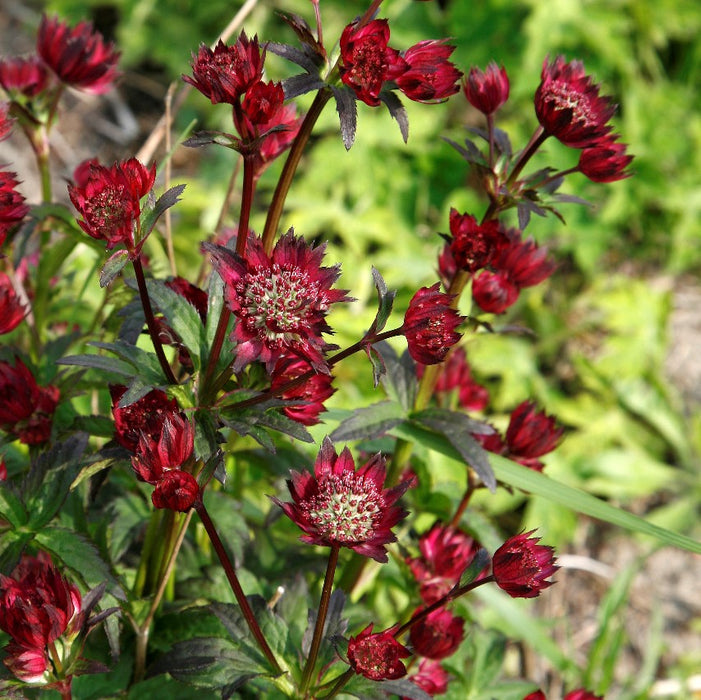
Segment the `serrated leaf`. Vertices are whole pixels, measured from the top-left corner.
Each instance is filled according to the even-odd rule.
[[[160,280],[148,279],[147,288],[150,297],[164,315],[169,325],[178,336],[183,344],[187,348],[195,370],[199,370],[201,366],[201,358],[206,352],[205,329],[201,318],[195,307],[184,297],[168,287],[165,283]]]
[[[137,243],[141,244],[148,236],[152,231],[160,217],[165,211],[173,206],[180,201],[180,196],[187,185],[181,184],[172,187],[162,194],[156,202],[152,209],[146,209],[142,216],[140,228],[141,237]]]
[[[82,354],[62,358],[57,360],[57,364],[78,366],[96,369],[109,374],[130,377],[134,376],[134,371],[133,367],[126,363],[113,357],[108,357],[101,355],[96,355]]]
[[[364,408],[358,409],[348,418],[342,421],[329,437],[334,442],[351,440],[368,439],[379,437],[401,423],[406,417],[405,411],[399,403],[389,400],[385,400]]]
[[[159,658],[148,670],[148,676],[168,673],[175,679],[195,686],[209,688],[222,688],[241,680],[247,680],[264,673],[265,669],[257,660],[250,657],[232,640],[214,637],[192,639],[177,643],[164,655]]]
[[[0,488],[0,515],[3,519],[8,521],[14,528],[19,528],[27,524],[28,520],[28,513],[14,485],[10,483],[4,483]]]
[[[28,527],[35,531],[41,530],[53,519],[61,508],[69,492],[71,484],[79,472],[87,445],[87,434],[79,433],[60,443],[53,444],[47,452],[42,452],[34,462],[24,480],[22,487],[29,516]]]
[[[382,356],[386,371],[381,381],[390,398],[396,400],[406,411],[410,411],[414,405],[418,384],[415,365],[407,350],[399,357],[393,347],[384,341],[375,346]]]
[[[306,73],[299,74],[283,80],[282,83],[284,94],[286,100],[292,99],[301,95],[323,88],[326,84],[319,76]]]
[[[389,291],[384,280],[378,270],[373,265],[372,270],[373,279],[378,295],[378,310],[367,334],[370,338],[379,333],[384,328],[393,308],[393,302],[396,295],[396,290]]]
[[[309,51],[312,55],[317,57],[317,61],[321,64],[324,62],[324,58],[326,54],[324,47],[317,39],[312,32],[311,28],[304,18],[294,13],[287,13],[279,12],[278,14],[294,31],[302,43],[305,49]]]
[[[143,384],[161,385],[167,383],[160,365],[155,353],[147,351],[139,347],[119,340],[113,343],[91,341],[89,345],[111,352],[125,362],[132,366],[131,375],[139,380]]]
[[[96,547],[83,536],[71,530],[58,527],[46,527],[36,534],[35,540],[41,547],[57,557],[64,564],[78,577],[82,580],[87,588],[93,588],[106,581],[108,589],[113,596],[120,600],[124,600],[125,596],[118,583],[112,574],[108,564],[101,557]]]
[[[465,147],[461,146],[447,137],[443,137],[444,142],[445,141],[461,154],[466,161],[470,163],[474,163],[485,164],[487,159],[474,142],[468,139],[465,140]]]
[[[313,74],[309,77],[314,77],[323,61],[319,62],[319,60],[314,53],[299,49],[290,45],[276,42],[266,42],[266,49],[275,54],[303,68],[309,74]]]
[[[356,98],[353,92],[348,88],[331,86],[332,91],[336,102],[336,108],[339,115],[341,133],[344,145],[346,150],[350,150],[354,142],[357,128],[357,111]]]
[[[380,100],[385,104],[390,114],[398,123],[404,143],[407,143],[409,134],[409,124],[407,112],[398,96],[393,91],[382,91],[379,96]]]
[[[475,472],[492,493],[496,490],[496,478],[490,464],[488,454],[471,434],[474,427],[484,431],[484,424],[473,420],[463,413],[441,409],[427,409],[411,416],[411,420],[417,424],[428,428],[446,437],[450,443],[459,453],[465,461]]]
[[[512,149],[510,140],[506,131],[496,128],[494,130],[494,139],[499,151],[508,158],[511,158],[512,154]]]
[[[386,370],[385,371],[384,359],[373,345],[366,346],[366,351],[371,363],[373,371],[373,388],[377,388]]]
[[[101,269],[99,280],[100,287],[107,287],[122,270],[129,261],[129,253],[125,250],[118,250],[110,256]]]

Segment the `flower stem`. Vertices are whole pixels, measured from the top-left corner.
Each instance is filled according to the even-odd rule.
[[[200,497],[193,506],[199,516],[217,554],[245,620],[259,647],[271,665],[276,674],[282,674],[283,671],[265,638],[240,584],[234,568],[212,521]]]
[[[472,469],[468,467],[467,478],[467,485],[466,490],[459,504],[453,517],[450,522],[450,526],[454,528],[458,527],[462,516],[467,507],[476,488],[478,482]]]
[[[333,587],[333,582],[340,549],[340,545],[334,544],[331,548],[318,611],[313,637],[308,657],[303,672],[300,688],[300,695],[304,697],[308,690],[323,636],[324,628],[328,611],[330,599]]]
[[[314,126],[324,107],[331,97],[331,90],[325,87],[320,90],[315,97],[302,123],[288,155],[274,193],[268,212],[262,237],[263,248],[267,254],[271,252],[286,198],[302,154],[312,132]]]
[[[540,125],[534,132],[531,138],[519,157],[505,184],[507,188],[514,183],[516,179],[530,159],[542,144],[549,136]]]
[[[132,262],[149,333],[158,359],[165,376],[168,383],[174,385],[178,383],[176,379],[165,355],[162,344],[159,337],[159,333],[147,289],[142,265],[140,257],[136,257]]]

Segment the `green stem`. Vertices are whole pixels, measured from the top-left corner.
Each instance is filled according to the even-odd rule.
[[[332,591],[335,572],[337,566],[340,548],[340,545],[334,544],[331,548],[319,606],[317,616],[313,637],[308,657],[304,669],[300,687],[300,696],[305,697],[307,693],[313,673],[321,643]]]
[[[266,640],[244,593],[232,564],[222,542],[201,498],[194,503],[194,508],[201,520],[217,554],[245,620],[259,647],[271,665],[276,674],[281,674],[283,671]]]
[[[159,332],[154,315],[147,288],[142,265],[140,257],[136,257],[132,262],[137,282],[140,297],[148,329],[154,348],[155,352],[165,376],[168,384],[175,385],[177,381],[165,355],[162,344],[159,337]]]
[[[303,152],[311,134],[314,126],[324,107],[331,97],[332,93],[329,88],[323,87],[316,95],[302,123],[288,155],[274,193],[268,212],[263,232],[262,239],[264,249],[269,255],[272,250],[276,234],[286,198]]]
[[[325,695],[321,696],[322,698],[327,699],[334,697],[353,677],[355,673],[354,669],[350,668],[340,676],[334,681],[332,686],[329,692]]]
[[[514,183],[516,179],[530,159],[542,144],[548,137],[541,125],[534,132],[531,138],[519,157],[505,184],[507,188]]]
[[[467,507],[478,484],[478,481],[473,471],[468,466],[467,479],[467,485],[466,490],[459,504],[453,517],[450,522],[450,526],[454,528],[458,527],[463,514]]]

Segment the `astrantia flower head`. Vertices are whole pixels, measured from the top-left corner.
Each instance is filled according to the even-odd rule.
[[[319,423],[319,414],[326,410],[323,402],[332,396],[335,391],[332,385],[332,378],[330,374],[315,373],[302,383],[279,394],[281,398],[287,401],[299,401],[298,405],[285,406],[282,410],[289,418],[309,426]],[[279,388],[305,374],[313,369],[305,359],[283,359],[276,366],[272,375],[271,389],[275,394]]]
[[[0,141],[5,140],[10,134],[15,120],[9,116],[9,102],[0,102]]]
[[[566,62],[564,57],[559,55],[550,63],[545,59],[541,75],[541,82],[535,94],[535,109],[537,117],[546,134],[553,136],[569,147],[584,148],[592,145],[611,130],[608,122],[615,112],[616,105],[611,102],[610,97],[599,95],[599,87],[585,72],[583,64],[579,61]]]
[[[444,607],[440,607],[410,626],[410,639],[415,652],[419,655],[434,659],[442,659],[452,655],[457,649],[464,638],[464,619],[454,615]],[[415,617],[421,612],[420,608],[414,613]]]
[[[56,74],[61,81],[73,87],[90,93],[101,94],[108,91],[117,75],[116,67],[119,55],[112,42],[106,43],[102,35],[93,29],[90,23],[82,22],[71,28],[68,24],[60,21],[57,17],[49,18],[43,14],[38,33],[37,48],[39,54],[44,61]]]
[[[89,164],[87,174],[81,170],[81,176],[85,181],[69,185],[68,190],[71,201],[82,217],[77,223],[87,234],[96,239],[107,241],[108,251],[121,243],[135,256],[138,252],[134,236],[136,226],[141,214],[140,200],[153,188],[156,172],[155,163],[148,169],[133,157],[124,161],[108,166]]]
[[[289,148],[297,135],[303,119],[297,115],[296,106],[287,104],[283,106],[275,112],[269,121],[258,126],[260,133],[265,133],[257,148],[254,159],[255,177],[258,177],[269,164]]]
[[[183,75],[183,80],[196,88],[214,104],[223,102],[235,105],[244,93],[262,78],[264,55],[259,46],[257,36],[249,39],[243,31],[234,45],[228,46],[220,40],[213,50],[203,44],[192,61],[192,77]]]
[[[194,443],[194,428],[188,419],[180,413],[166,414],[162,425],[160,435],[156,438],[142,432],[138,443],[136,453],[132,458],[132,465],[138,476],[148,483],[155,484],[163,478],[165,472],[180,468],[192,454]]]
[[[200,493],[199,486],[195,478],[190,473],[176,469],[165,473],[156,485],[152,495],[152,502],[155,508],[173,510],[179,512],[186,512],[192,508]]]
[[[372,633],[373,624],[371,623],[356,636],[350,638],[348,648],[348,661],[355,672],[375,681],[399,679],[408,672],[400,659],[410,657],[410,652],[394,638],[394,628],[377,633]]]
[[[384,489],[386,472],[384,459],[379,453],[357,470],[351,452],[346,447],[338,456],[331,441],[325,438],[314,465],[314,473],[293,471],[287,483],[293,502],[282,502],[276,498],[272,499],[306,534],[299,539],[310,544],[347,547],[364,556],[370,557],[379,562],[387,562],[385,545],[397,539],[390,529],[409,513],[396,503],[409,486],[406,481],[390,489]]]
[[[494,268],[507,274],[509,278],[519,289],[536,285],[549,277],[556,268],[555,262],[548,257],[548,249],[539,245],[531,238],[522,241],[520,230],[513,229],[507,232],[508,243],[501,250],[493,264]]]
[[[25,317],[27,312],[16,293],[9,277],[0,271],[0,335],[8,333],[18,326]]]
[[[444,670],[439,661],[432,659],[424,658],[418,666],[418,672],[410,676],[409,680],[425,692],[432,696],[440,695],[446,692],[448,687],[449,677],[448,673]]]
[[[127,390],[125,386],[110,385],[110,393],[113,404],[112,408],[115,424],[115,440],[132,453],[136,453],[140,441],[144,436],[155,441],[160,439],[166,419],[175,415],[180,412],[176,399],[169,399],[165,392],[158,389],[154,389],[140,399],[124,407],[119,406],[120,400]]]
[[[448,593],[459,581],[461,576],[471,563],[480,548],[479,543],[462,531],[436,522],[430,530],[422,535],[419,540],[420,557],[407,559],[407,563],[420,586],[420,595],[425,604],[432,604]]]
[[[404,319],[403,330],[407,341],[409,354],[417,362],[424,364],[438,364],[444,360],[450,348],[461,339],[461,334],[455,330],[465,319],[451,305],[452,296],[439,291],[439,282],[429,288],[425,287],[418,290],[411,300]]]
[[[29,211],[29,207],[25,203],[25,197],[16,190],[19,182],[16,178],[16,173],[2,170],[0,170],[0,246],[4,241],[8,232],[20,223]]]
[[[37,55],[26,57],[11,57],[0,60],[0,85],[7,92],[11,99],[26,98],[33,98],[45,91],[49,83],[49,72],[44,62]]]
[[[507,241],[496,220],[489,220],[479,225],[475,217],[466,213],[461,214],[453,208],[450,213],[450,230],[452,237],[450,241],[450,247],[457,267],[472,273],[489,265]]]
[[[553,581],[546,580],[560,568],[554,564],[555,560],[553,547],[538,544],[540,538],[531,536],[535,530],[510,537],[494,554],[492,562],[492,569],[495,582],[512,597],[520,597],[529,598],[538,596],[541,590],[552,585]]]
[[[508,428],[505,436],[508,456],[522,464],[538,471],[542,470],[543,464],[538,458],[554,450],[563,434],[565,428],[557,426],[555,417],[547,415],[544,411],[539,411],[534,403],[530,401],[524,401],[512,412]]]
[[[476,304],[484,311],[489,313],[502,314],[518,300],[519,290],[507,273],[501,271],[493,272],[484,269],[473,279],[472,288],[472,297]]]
[[[271,372],[282,355],[306,359],[316,371],[329,373],[322,354],[332,347],[322,338],[322,334],[332,332],[325,319],[332,303],[350,300],[345,291],[331,288],[340,273],[339,266],[325,267],[321,265],[325,246],[312,247],[290,231],[278,240],[270,256],[265,252],[260,239],[249,237],[245,261],[224,247],[204,243],[203,249],[211,253],[214,267],[225,282],[225,296],[227,304],[238,320],[233,335],[237,343],[233,372],[238,372],[251,362],[257,360],[265,363],[267,371]]]
[[[407,64],[397,50],[388,46],[390,31],[388,22],[384,19],[374,19],[360,28],[354,23],[345,27],[340,39],[341,61],[339,66],[342,82],[353,90],[357,98],[371,106],[380,105],[379,95],[385,82],[397,79],[407,68]]]
[[[508,100],[510,86],[505,67],[500,67],[492,60],[484,72],[476,67],[472,67],[463,85],[466,96],[471,105],[486,115],[493,114]]]
[[[59,389],[53,386],[40,387],[29,369],[19,358],[15,358],[15,366],[0,360],[0,429],[19,439],[23,444],[34,445],[46,442],[50,437],[53,415],[59,399]]]
[[[578,170],[593,182],[605,183],[617,181],[629,177],[632,173],[627,169],[634,157],[626,153],[626,144],[619,142],[616,135],[606,135],[608,136],[582,150],[578,165]]]
[[[430,40],[420,42],[407,50],[402,56],[409,67],[396,78],[397,86],[409,99],[420,102],[431,102],[443,100],[459,91],[459,81],[463,74],[448,60],[454,50],[454,46],[446,44],[444,40]]]

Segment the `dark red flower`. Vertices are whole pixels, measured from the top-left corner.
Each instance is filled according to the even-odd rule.
[[[444,606],[433,611],[417,622],[411,625],[410,632],[410,639],[415,653],[424,657],[439,660],[452,655],[464,639],[464,619],[449,612]],[[423,610],[420,608],[414,614],[414,618]]]
[[[510,537],[494,554],[492,562],[492,569],[495,582],[512,597],[520,597],[529,598],[538,596],[541,590],[552,585],[553,581],[545,580],[556,572],[559,567],[554,564],[555,560],[553,547],[537,544],[541,538],[531,536],[535,530]]]
[[[507,455],[525,466],[541,471],[544,465],[537,458],[554,450],[563,434],[565,428],[557,427],[555,416],[548,416],[544,411],[538,411],[536,405],[530,401],[524,401],[512,412],[506,435]]]
[[[9,277],[0,271],[0,335],[10,332],[19,325],[26,315],[27,312],[16,293]]]
[[[110,390],[112,401],[112,411],[115,423],[115,440],[132,453],[136,453],[140,439],[144,436],[155,441],[159,441],[166,419],[180,413],[176,399],[169,399],[165,392],[158,389],[154,389],[140,399],[126,406],[120,407],[119,403],[126,391],[126,387],[111,385]]]
[[[265,253],[260,239],[250,237],[245,261],[224,247],[206,244],[202,247],[212,254],[214,267],[225,282],[225,296],[228,306],[238,319],[233,336],[237,342],[233,371],[238,372],[251,362],[259,359],[270,373],[282,355],[294,356],[307,360],[317,371],[329,373],[322,354],[332,347],[322,339],[322,334],[332,332],[325,319],[331,304],[349,300],[344,290],[331,289],[340,273],[338,266],[326,267],[321,266],[325,246],[311,247],[291,230],[278,240],[270,256]]]
[[[2,661],[11,673],[22,682],[37,685],[47,685],[51,679],[51,672],[52,668],[47,649],[43,647],[29,647],[13,642],[9,642],[4,649],[8,656]]]
[[[444,670],[439,661],[431,659],[423,659],[419,665],[417,673],[410,676],[409,680],[425,692],[432,696],[443,694],[447,691],[449,679],[448,673]]]
[[[0,428],[25,444],[34,445],[46,442],[50,436],[53,416],[59,397],[59,389],[53,386],[39,387],[32,373],[19,358],[15,358],[15,366],[0,360]]]
[[[478,224],[475,217],[466,213],[460,214],[453,208],[450,213],[450,231],[452,235],[450,242],[451,251],[458,267],[471,273],[488,266],[506,243],[506,239],[500,229],[498,221],[494,220],[489,220],[482,224]]]
[[[547,700],[545,695],[542,690],[538,690],[533,692],[523,698],[523,700]]]
[[[441,282],[446,290],[449,289],[453,279],[458,270],[458,267],[451,249],[451,244],[447,241],[438,257],[438,275]]]
[[[194,429],[189,420],[179,413],[172,413],[165,416],[158,438],[142,433],[137,446],[136,453],[132,458],[132,465],[138,476],[145,481],[152,484],[157,484],[164,476],[167,471],[178,469],[188,460],[192,453],[194,445]]]
[[[193,55],[192,66],[193,77],[183,75],[183,80],[196,88],[214,104],[223,102],[235,105],[244,93],[262,78],[264,55],[259,46],[257,36],[250,39],[242,31],[234,45],[228,47],[220,40],[213,50],[202,43],[197,55]]]
[[[16,188],[19,183],[16,179],[16,173],[7,171],[0,170],[0,246],[4,241],[8,232],[20,223],[29,211],[29,207],[25,203],[24,197],[18,192]]]
[[[407,69],[407,64],[398,51],[388,46],[390,31],[387,19],[375,19],[358,29],[355,22],[345,27],[340,39],[341,61],[339,68],[342,81],[353,90],[358,98],[372,107],[380,104],[379,95],[385,82],[395,80]]]
[[[38,53],[47,65],[54,71],[61,81],[75,88],[92,93],[101,94],[108,91],[117,76],[116,66],[120,55],[113,43],[106,43],[102,35],[94,30],[90,22],[81,22],[72,28],[66,23],[59,21],[58,17],[49,18],[43,14],[38,33],[37,46]]]
[[[7,467],[4,458],[0,457],[0,481],[2,481],[3,482],[7,480],[8,473],[7,471]]]
[[[517,301],[520,291],[506,272],[492,272],[488,270],[484,270],[472,280],[472,297],[476,304],[484,311],[497,314],[502,314]]]
[[[617,106],[612,103],[609,97],[599,95],[599,85],[595,84],[590,76],[586,76],[583,64],[579,61],[566,62],[564,57],[559,55],[550,63],[545,59],[541,75],[541,82],[535,94],[535,109],[537,117],[546,134],[553,136],[569,147],[580,148],[591,146],[609,132],[611,128],[608,122],[615,112]]]
[[[43,649],[63,635],[77,619],[81,610],[81,596],[77,588],[66,580],[55,567],[48,554],[41,552],[35,557],[24,555],[9,577],[0,574],[0,628],[12,637],[14,643],[30,648]]]
[[[330,440],[326,437],[318,454],[314,467],[314,473],[293,471],[287,483],[293,502],[282,502],[276,498],[272,500],[282,508],[286,515],[306,533],[300,539],[311,544],[347,547],[364,556],[370,557],[379,562],[387,562],[385,545],[397,539],[390,529],[408,514],[397,502],[409,485],[405,481],[390,489],[384,489],[386,471],[384,458],[379,453],[357,470],[349,449],[345,447],[339,457]]]
[[[134,235],[141,213],[140,201],[153,188],[156,172],[155,164],[149,169],[133,158],[109,166],[89,165],[87,179],[81,184],[72,184],[67,187],[71,201],[82,217],[77,223],[87,234],[96,239],[107,241],[108,251],[121,243],[133,254],[137,253]],[[81,179],[85,178],[85,171],[80,171]]]
[[[190,473],[175,469],[166,472],[156,485],[152,495],[152,502],[155,508],[172,510],[180,512],[188,512],[199,496],[199,486],[196,480]]]
[[[432,102],[442,100],[458,92],[460,88],[458,82],[463,74],[448,60],[454,50],[454,46],[446,44],[444,40],[430,40],[420,42],[407,50],[402,56],[408,65],[407,69],[396,78],[396,85],[409,99],[420,102]]]
[[[480,444],[484,449],[495,454],[502,455],[506,454],[506,445],[500,433],[496,429],[491,433],[473,433],[472,435]]]
[[[407,341],[409,354],[417,362],[428,365],[442,362],[452,346],[460,340],[461,334],[455,330],[465,319],[451,305],[452,296],[439,291],[439,282],[430,287],[421,287],[412,298],[404,318],[403,331]]]
[[[584,689],[578,689],[569,692],[565,695],[564,700],[603,700],[604,696],[600,696],[593,693]]]
[[[302,122],[302,118],[297,116],[295,105],[285,105],[274,114],[270,121],[259,126],[260,132],[265,134],[257,149],[255,160],[255,172],[257,178],[270,163],[289,148],[296,137]]]
[[[464,92],[470,104],[485,115],[490,115],[497,111],[508,99],[510,87],[508,77],[504,67],[499,68],[496,63],[491,61],[484,72],[476,67],[472,67],[463,85]]]
[[[33,98],[45,91],[49,83],[49,74],[46,66],[38,56],[33,55],[28,57],[13,57],[0,60],[0,85],[7,92],[12,100],[20,95],[26,98]]]
[[[283,411],[288,417],[305,425],[310,426],[319,423],[319,414],[326,410],[323,404],[335,391],[332,385],[332,378],[330,374],[315,373],[301,384],[285,391],[278,396],[287,401],[299,401],[298,405],[284,406]],[[305,359],[283,359],[276,366],[272,375],[271,390],[277,394],[277,390],[284,385],[308,372],[314,370]]]
[[[629,177],[632,173],[627,169],[634,157],[626,153],[626,144],[617,141],[618,135],[608,135],[592,145],[585,148],[581,151],[578,167],[579,171],[592,181],[600,183],[614,182]]]
[[[548,258],[548,248],[539,246],[532,238],[522,240],[520,231],[514,229],[507,232],[508,242],[500,251],[493,263],[494,268],[507,274],[512,283],[520,289],[538,284],[551,275],[556,267],[555,262]]]
[[[269,123],[274,120],[283,107],[284,93],[281,83],[258,81],[247,90],[242,101],[241,113],[244,120],[244,124],[237,124],[239,133],[243,136],[250,135],[250,137],[258,136],[266,131]]]
[[[471,537],[459,530],[436,522],[430,530],[422,535],[419,540],[420,557],[406,559],[407,563],[420,586],[420,594],[423,601],[428,605],[432,604],[448,593],[459,581],[462,575],[472,562],[480,547],[479,543]]]
[[[407,671],[401,660],[410,656],[410,652],[394,638],[395,627],[378,633],[372,633],[373,624],[371,623],[355,637],[350,638],[348,648],[348,661],[355,672],[365,677],[376,681],[397,679],[406,675]]]

